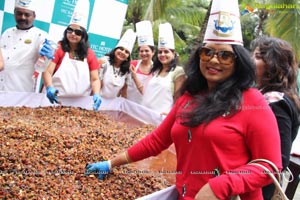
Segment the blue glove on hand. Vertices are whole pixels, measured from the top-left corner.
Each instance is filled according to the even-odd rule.
[[[94,94],[93,96],[94,106],[93,104],[93,109],[94,111],[98,111],[98,110],[100,106],[102,101],[100,96],[98,94]]]
[[[110,170],[109,162],[107,161],[102,161],[104,162],[100,162],[89,164],[86,166],[86,170],[85,175],[89,175],[94,173],[97,174],[98,174],[98,179],[103,180],[107,174],[108,175],[111,171]]]
[[[51,46],[51,45],[47,39],[46,38],[44,44],[43,42],[43,46],[40,51],[41,52],[39,52],[41,56],[45,56],[49,59],[54,59],[54,54],[53,56],[54,52]]]
[[[59,92],[58,90],[53,87],[49,86],[48,85],[46,92],[47,92],[46,96],[47,94],[47,97],[52,104],[55,102],[56,103],[60,103],[60,102],[57,95]]]

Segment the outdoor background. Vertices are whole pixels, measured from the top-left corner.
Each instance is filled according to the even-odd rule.
[[[211,0],[128,0],[128,10],[126,15],[126,19],[124,23],[123,31],[129,27],[133,28],[135,23],[145,19],[153,22],[154,26],[154,34],[155,44],[157,44],[158,34],[157,28],[159,23],[167,21],[172,24],[176,36],[176,50],[181,59],[181,64],[185,61],[192,50],[196,45],[202,42],[211,4]],[[280,38],[286,40],[291,43],[297,55],[298,61],[300,57],[300,0],[239,0],[239,4],[241,15],[241,20],[244,43],[244,47],[248,48],[250,41],[254,39],[256,36],[264,34]],[[133,57],[137,58],[137,51],[134,51]]]

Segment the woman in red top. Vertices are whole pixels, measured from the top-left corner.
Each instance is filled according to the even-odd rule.
[[[176,188],[178,192],[178,199],[193,200],[206,200],[229,199],[233,196],[239,195],[242,200],[263,200],[262,187],[272,182],[268,175],[258,166],[246,164],[251,160],[258,159],[266,159],[272,162],[281,170],[280,139],[276,119],[271,109],[261,93],[253,87],[255,78],[254,65],[248,51],[242,45],[241,33],[237,38],[234,32],[238,25],[238,17],[239,13],[237,0],[228,0],[226,1],[213,1],[212,9],[208,28],[213,26],[214,30],[207,29],[203,44],[192,54],[185,68],[187,77],[182,88],[182,96],[178,98],[172,109],[160,125],[143,139],[122,153],[109,160],[87,165],[86,173],[99,172],[98,178],[102,179],[115,167],[157,155],[174,143],[176,151],[177,163],[176,172]],[[236,6],[236,13],[230,13],[228,4]],[[274,170],[267,164],[261,163],[273,172]],[[217,10],[217,4],[221,4],[223,10]]]
[[[99,95],[100,91],[100,80],[98,74],[99,65],[96,56],[92,49],[89,48],[88,35],[84,27],[74,24],[70,24],[65,30],[63,39],[60,41],[59,46],[55,53],[54,58],[43,74],[44,84],[47,90],[47,96],[51,103],[58,102],[57,92],[61,96],[89,96],[93,93],[94,106],[94,110],[98,110],[101,100]]]
[[[242,199],[262,199],[261,188],[271,182],[267,175],[258,167],[246,164],[251,160],[258,158],[264,158],[271,161],[281,168],[280,144],[278,129],[275,117],[261,93],[252,87],[254,80],[254,69],[246,49],[238,45],[224,45],[211,43],[197,49],[187,66],[187,79],[185,83],[183,96],[179,98],[171,111],[159,127],[125,152],[116,156],[112,160],[89,164],[87,168],[87,174],[96,171],[103,171],[98,175],[99,179],[103,179],[106,174],[110,172],[111,168],[132,162],[138,161],[148,157],[157,155],[174,143],[176,148],[177,164],[176,185],[180,199],[207,199],[227,199],[232,196],[239,194]]]

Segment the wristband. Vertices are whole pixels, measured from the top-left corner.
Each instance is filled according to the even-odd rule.
[[[109,169],[111,172],[112,167],[111,164],[111,160],[108,160]]]
[[[125,151],[124,154],[125,158],[127,162],[128,165],[130,163],[128,157],[127,153]]]

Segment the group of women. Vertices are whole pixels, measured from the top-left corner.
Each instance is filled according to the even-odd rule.
[[[185,77],[183,68],[177,65],[177,55],[174,49],[174,42],[171,24],[167,23],[160,26],[166,26],[170,33],[163,39],[171,41],[166,45],[158,45],[157,56],[155,56],[156,51],[153,42],[153,35],[147,38],[151,43],[140,40],[138,49],[140,60],[131,60],[131,55],[136,36],[134,32],[130,29],[126,31],[114,49],[101,58],[97,60],[95,54],[88,46],[88,36],[86,30],[79,25],[74,24],[70,24],[67,28],[52,61],[43,74],[43,78],[47,96],[51,103],[59,102],[58,95],[67,96],[87,96],[93,94],[94,102],[94,110],[98,110],[103,98],[109,99],[121,96],[151,109],[154,111],[164,115],[168,113],[172,106]],[[137,24],[146,24],[151,27],[150,21],[144,21]],[[145,36],[138,34],[138,38]],[[152,27],[150,29],[152,33]]]
[[[93,96],[93,109],[97,111],[102,103],[101,97],[109,99],[121,96],[151,109],[165,116],[161,124],[137,143],[110,159],[86,165],[86,174],[97,173],[99,179],[104,179],[114,168],[157,155],[171,145],[175,145],[177,161],[176,174],[176,188],[179,199],[212,199],[230,199],[238,196],[242,199],[249,200],[271,199],[274,193],[274,185],[264,170],[255,165],[248,164],[251,160],[266,159],[283,171],[288,167],[292,143],[297,136],[299,125],[300,104],[297,89],[298,64],[293,50],[290,44],[281,39],[263,36],[251,42],[251,54],[243,45],[239,17],[238,0],[219,1],[213,0],[211,11],[203,43],[191,55],[184,68],[178,66],[178,58],[175,48],[172,26],[168,23],[160,24],[157,49],[154,47],[152,32],[148,35],[140,34],[137,26],[139,60],[131,60],[132,49],[136,36],[132,29],[127,30],[116,47],[104,57],[97,59],[95,53],[90,49],[86,27],[77,21],[71,22],[65,30],[53,59],[43,73],[44,89],[51,103],[60,103],[59,95],[70,96]],[[271,166],[262,162],[271,172],[275,172]],[[3,66],[0,51],[0,72]],[[147,27],[151,26],[150,22],[144,21]],[[83,5],[78,6],[82,12]]]

